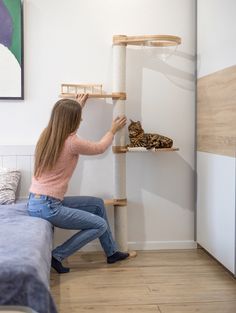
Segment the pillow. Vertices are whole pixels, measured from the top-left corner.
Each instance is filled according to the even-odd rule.
[[[15,196],[16,192],[20,179],[21,175],[20,171],[13,169],[4,168],[0,168],[0,204],[10,204],[15,202]]]

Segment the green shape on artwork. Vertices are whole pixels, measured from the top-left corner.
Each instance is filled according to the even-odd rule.
[[[21,12],[21,0],[3,0],[3,1],[11,16],[13,25],[13,30],[12,41],[10,49],[13,54],[14,54],[20,65],[21,65],[22,59],[22,49],[21,44],[22,40],[21,35],[21,30],[22,24],[21,17],[22,19]]]

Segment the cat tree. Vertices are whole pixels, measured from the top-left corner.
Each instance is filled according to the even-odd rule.
[[[86,85],[78,84],[61,84],[61,97],[73,98],[79,93],[89,93],[89,97],[94,98],[112,98],[114,106],[113,113],[113,118],[125,114],[126,86],[126,49],[127,45],[155,47],[167,47],[181,45],[181,38],[176,36],[166,35],[147,35],[137,36],[115,35],[113,38],[113,73],[112,94],[106,94],[102,89],[102,85],[95,84],[97,85],[90,84]],[[126,183],[126,153],[132,151],[148,151],[145,149],[127,148],[125,141],[125,127],[115,134],[114,145],[112,148],[114,155],[114,195],[112,200],[106,200],[104,203],[114,205],[115,237],[121,251],[128,251],[127,228],[127,206]],[[168,148],[164,149],[156,149],[155,152],[160,151],[175,151],[179,148]]]

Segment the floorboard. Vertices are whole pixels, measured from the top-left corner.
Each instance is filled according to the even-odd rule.
[[[194,312],[203,313],[219,312],[230,313],[236,313],[236,281],[230,273],[201,249],[195,250],[147,251],[138,252],[138,257],[115,264],[107,265],[103,253],[77,253],[67,261],[71,269],[70,273],[62,275],[52,272],[51,277],[51,288],[59,313],[100,313],[104,312],[123,313],[150,313],[154,312],[161,313],[190,313]]]

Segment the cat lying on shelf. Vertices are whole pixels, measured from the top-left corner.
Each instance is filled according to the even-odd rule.
[[[128,127],[129,132],[130,144],[127,146],[131,148],[134,147],[143,147],[147,149],[152,149],[171,148],[173,144],[173,140],[167,137],[158,134],[146,133],[144,131],[140,122],[140,121],[135,122],[135,121],[130,120],[131,122],[129,126]]]

